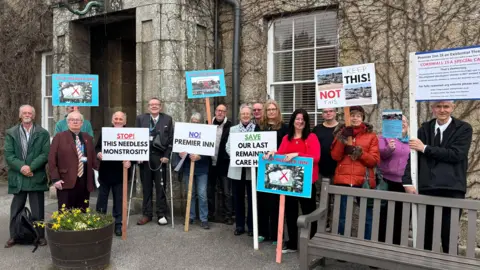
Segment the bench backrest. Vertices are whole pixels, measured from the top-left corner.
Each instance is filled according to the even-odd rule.
[[[460,229],[460,222],[459,218],[463,210],[467,218],[466,257],[475,258],[475,253],[477,234],[477,214],[480,209],[480,201],[463,199],[457,199],[400,193],[330,185],[329,179],[323,178],[320,200],[320,208],[328,209],[329,197],[334,196],[333,214],[331,228],[332,234],[338,234],[338,228],[340,216],[340,203],[342,195],[347,196],[344,236],[351,237],[353,221],[354,201],[359,201],[359,208],[358,229],[357,238],[364,239],[364,235],[367,206],[368,201],[373,201],[371,241],[379,242],[379,231],[380,213],[382,201],[387,209],[386,233],[385,242],[392,245],[394,222],[395,202],[403,202],[401,229],[401,240],[400,245],[404,246],[408,246],[408,240],[411,210],[412,205],[416,205],[418,210],[416,248],[420,249],[424,249],[425,221],[427,204],[434,207],[433,237],[432,251],[439,253],[441,246],[441,237],[442,211],[446,208],[451,208],[449,254],[457,255],[458,240]],[[319,224],[321,230],[324,229],[326,224]]]

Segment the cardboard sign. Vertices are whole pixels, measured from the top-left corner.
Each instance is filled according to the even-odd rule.
[[[230,166],[235,167],[258,167],[258,155],[261,153],[267,153],[270,151],[276,151],[277,145],[277,134],[274,130],[269,132],[258,132],[236,133],[230,133]]]
[[[313,158],[296,157],[288,162],[284,161],[285,156],[281,155],[275,155],[267,160],[263,159],[263,153],[259,157],[258,174],[257,191],[265,192],[283,195],[310,198],[311,196],[312,177],[313,167]]]
[[[224,71],[222,68],[218,70],[187,71],[186,75],[187,95],[189,99],[196,98],[205,98],[222,96],[226,96],[226,91]]]
[[[186,152],[190,154],[195,154],[209,156],[215,156],[216,135],[216,131],[217,127],[215,125],[211,125],[188,123],[184,123],[180,122],[175,124],[174,136],[173,149],[172,151],[177,153]]]
[[[480,99],[480,91],[478,91],[480,84],[480,45],[474,47],[458,48],[416,53],[413,63],[415,69],[416,75],[415,79],[417,88],[415,97],[416,101],[464,100],[473,100]]]
[[[315,70],[316,88],[316,92],[318,109],[326,108],[343,107],[358,105],[368,105],[377,104],[376,80],[375,73],[375,67],[373,63],[366,64]]]
[[[125,160],[142,161],[149,161],[149,128],[103,128],[102,130],[102,153],[103,157],[102,160],[111,161],[121,161]]]
[[[52,106],[98,106],[99,102],[98,95],[99,97],[99,80],[98,75],[80,74],[52,74]]]
[[[402,111],[398,110],[384,110],[382,113],[382,136],[386,138],[402,138]]]

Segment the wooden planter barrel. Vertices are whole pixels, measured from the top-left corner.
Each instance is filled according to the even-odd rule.
[[[111,224],[99,229],[83,231],[55,231],[47,227],[46,229],[46,233],[53,263],[56,268],[61,269],[104,269],[109,265],[111,254],[112,241],[114,226],[113,221]]]

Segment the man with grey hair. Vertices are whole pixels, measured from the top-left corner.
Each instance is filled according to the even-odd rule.
[[[418,152],[418,191],[412,184],[409,159],[403,178],[403,184],[406,192],[413,194],[419,194],[439,197],[460,198],[465,198],[467,180],[468,154],[472,139],[472,126],[468,123],[450,116],[456,107],[453,101],[437,101],[432,104],[432,110],[436,118],[422,124],[418,132],[416,139],[411,139],[409,143],[411,149]],[[449,240],[451,209],[444,207],[442,212],[441,240],[444,253],[449,253]],[[424,247],[427,251],[432,249],[432,239],[434,215],[434,207],[427,205],[426,214]]]
[[[259,124],[263,115],[263,104],[258,102],[256,103],[254,103],[252,107],[253,107],[253,111],[254,121],[255,124]]]
[[[34,123],[35,115],[35,111],[33,107],[29,105],[22,105],[19,110],[19,116],[21,123],[7,130],[5,138],[4,149],[5,159],[8,166],[8,193],[13,195],[10,212],[10,238],[5,245],[5,248],[9,248],[15,245],[16,241],[22,241],[21,236],[16,234],[15,220],[17,216],[25,207],[27,196],[29,200],[33,221],[43,221],[44,217],[44,192],[48,190],[45,167],[48,157],[50,142],[50,136],[48,132],[40,126]],[[37,228],[40,239],[38,243],[40,246],[46,245],[43,228]]]
[[[73,112],[76,108],[73,106],[67,106],[66,109],[66,113],[65,118],[56,123],[55,127],[54,136],[58,133],[68,130],[68,126],[67,119],[66,119],[69,113]],[[92,127],[90,121],[84,119],[83,123],[81,127],[81,132],[87,132],[90,136],[94,137],[94,135]]]

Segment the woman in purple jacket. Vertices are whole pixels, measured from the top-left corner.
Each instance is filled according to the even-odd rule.
[[[380,163],[378,167],[382,174],[384,180],[388,185],[388,191],[397,192],[405,192],[402,182],[402,178],[409,158],[410,150],[408,143],[409,139],[408,132],[408,120],[404,115],[402,118],[402,138],[398,139],[379,137]],[[400,243],[401,233],[402,213],[403,205],[400,201],[395,204],[394,224],[393,233],[393,243],[399,245]],[[379,241],[385,242],[385,240],[387,217],[387,205],[383,205],[381,211],[380,218],[379,237]]]

